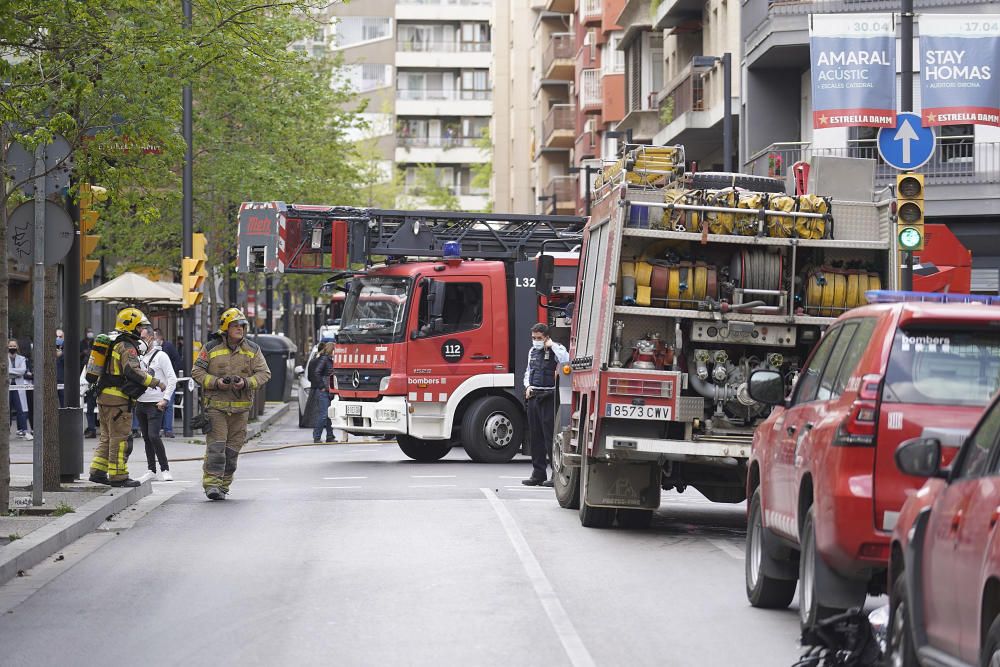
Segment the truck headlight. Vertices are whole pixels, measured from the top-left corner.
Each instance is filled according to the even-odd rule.
[[[385,376],[380,380],[379,389],[380,393],[388,390],[390,381],[390,376]]]
[[[338,383],[336,374],[332,374],[331,377],[331,385],[332,389],[337,390],[338,388]]]
[[[395,422],[398,418],[398,411],[393,409],[375,409],[375,417],[376,421],[389,422]]]

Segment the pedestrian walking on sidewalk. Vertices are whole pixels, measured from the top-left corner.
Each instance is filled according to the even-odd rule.
[[[245,443],[252,392],[260,388],[272,377],[259,345],[245,338],[248,322],[242,311],[236,308],[230,308],[222,313],[218,330],[203,347],[192,369],[191,376],[204,390],[205,411],[212,427],[206,438],[206,450],[203,468],[203,486],[206,496],[212,500],[224,500],[229,491],[237,465],[238,456]]]
[[[165,382],[144,371],[139,360],[139,355],[145,352],[145,344],[136,337],[140,325],[149,323],[142,311],[132,307],[120,310],[115,321],[117,334],[108,352],[103,371],[97,383],[100,435],[90,466],[90,481],[117,487],[130,487],[139,486],[140,482],[129,478],[127,463],[127,440],[131,430],[133,402],[151,386],[158,386],[161,390],[166,388]]]
[[[136,408],[139,430],[144,441],[148,471],[138,480],[142,482],[153,479],[157,472],[156,465],[159,461],[161,481],[172,481],[173,478],[169,470],[169,463],[161,435],[161,427],[164,416],[171,403],[171,399],[176,387],[177,379],[171,362],[156,339],[152,328],[144,325],[139,335],[149,348],[141,360],[143,367],[158,380],[166,384],[166,390],[161,390],[158,385],[150,387],[137,399]]]
[[[181,358],[177,348],[169,341],[164,336],[161,329],[155,327],[154,332],[154,337],[168,358],[172,365],[175,375],[182,373]],[[173,426],[176,391],[171,396],[169,404],[164,412],[162,428],[164,438],[174,438]]]
[[[311,388],[315,410],[315,419],[313,431],[313,443],[321,443],[324,432],[326,432],[325,442],[330,443],[335,442],[331,421],[328,414],[331,398],[330,392],[331,384],[331,377],[334,371],[332,358],[334,343],[327,343],[320,346],[317,360],[315,360],[312,377],[310,377]]]
[[[25,389],[17,389],[9,391],[9,399],[11,420],[16,418],[17,426],[17,435],[26,439],[32,439],[28,421],[29,408]],[[8,371],[10,379],[10,385],[15,386],[29,385],[31,374],[28,369],[27,358],[19,354],[19,343],[14,339],[10,339],[8,343]]]
[[[551,456],[559,368],[570,360],[566,347],[551,339],[548,325],[537,323],[531,329],[532,345],[524,378],[529,434],[529,440],[533,470],[530,478],[522,481],[525,486],[552,486],[553,482],[548,479],[548,469]]]

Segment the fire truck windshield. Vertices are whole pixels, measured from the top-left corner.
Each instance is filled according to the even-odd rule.
[[[345,301],[340,329],[336,340],[346,342],[383,343],[402,341],[404,335],[406,303],[411,281],[407,278],[391,277],[366,276],[354,279]]]

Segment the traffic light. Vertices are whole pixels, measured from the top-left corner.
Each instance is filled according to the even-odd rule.
[[[192,257],[183,257],[182,264],[183,309],[189,308],[200,303],[203,297],[202,289],[207,273],[206,262],[207,258],[206,251],[207,240],[204,234],[196,233],[192,235]]]
[[[896,185],[898,232],[899,249],[907,251],[916,251],[924,249],[924,175],[912,173],[897,174]]]
[[[94,252],[100,239],[100,235],[88,233],[95,227],[100,212],[95,208],[97,204],[106,200],[108,195],[106,188],[83,182],[80,187],[79,215],[80,229],[80,283],[86,283],[92,279],[100,264],[99,259],[91,259],[90,255]]]

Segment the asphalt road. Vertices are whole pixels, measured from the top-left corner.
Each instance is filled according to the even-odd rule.
[[[243,456],[229,500],[209,503],[200,492],[198,463],[174,463],[175,483],[153,485],[157,497],[66,550],[64,561],[46,563],[0,589],[0,663],[7,665],[85,665],[135,662],[154,665],[600,665],[787,666],[799,656],[796,612],[752,610],[745,599],[743,579],[744,506],[713,505],[694,493],[668,494],[650,529],[642,531],[584,529],[575,512],[559,508],[551,489],[521,486],[531,467],[526,457],[504,465],[474,465],[460,449],[434,465],[407,460],[394,444],[351,444],[287,449]],[[307,443],[310,432],[294,428],[294,412],[263,437],[274,444]]]

